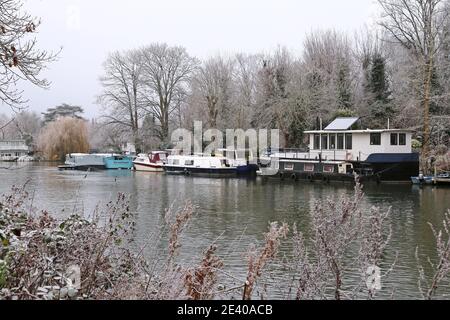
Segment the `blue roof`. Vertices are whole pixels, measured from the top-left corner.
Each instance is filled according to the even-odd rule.
[[[360,118],[352,117],[350,118],[337,118],[329,125],[324,129],[326,130],[349,130],[359,119]]]
[[[410,153],[408,154],[373,154],[368,157],[368,159],[364,162],[373,163],[391,163],[412,162],[419,162],[419,154],[417,153]]]

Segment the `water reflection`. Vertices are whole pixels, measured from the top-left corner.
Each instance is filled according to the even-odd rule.
[[[34,206],[47,209],[60,217],[83,211],[92,212],[98,203],[103,204],[114,199],[121,192],[131,195],[131,210],[135,212],[137,221],[136,245],[142,245],[158,232],[168,207],[178,208],[190,199],[198,209],[194,218],[184,236],[180,258],[188,262],[195,260],[212,242],[216,241],[220,249],[219,253],[225,258],[226,267],[242,278],[246,275],[244,255],[251,243],[261,241],[270,221],[283,221],[291,224],[296,223],[307,235],[311,219],[310,213],[314,208],[314,203],[330,197],[337,199],[344,194],[352,194],[352,186],[336,184],[329,185],[271,181],[256,179],[211,179],[125,171],[94,172],[87,174],[74,171],[60,172],[53,166],[30,164],[19,170],[1,170],[0,194],[7,192],[11,186],[24,184],[30,178],[29,189],[35,192]],[[430,272],[425,256],[429,255],[434,258],[435,244],[429,221],[440,228],[444,212],[450,207],[450,189],[420,188],[407,185],[370,185],[365,187],[364,207],[378,206],[383,210],[391,209],[392,240],[386,254],[386,268],[398,258],[394,271],[384,282],[385,287],[396,287],[396,298],[418,298],[417,281],[418,274],[415,256],[416,247],[420,246],[421,262]],[[163,251],[165,247],[164,239],[158,246]],[[391,292],[385,292],[387,298]]]

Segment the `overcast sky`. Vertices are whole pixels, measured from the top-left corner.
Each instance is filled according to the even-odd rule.
[[[128,49],[155,42],[166,42],[171,45],[181,45],[187,48],[190,54],[202,58],[219,53],[248,52],[246,53],[267,52],[282,44],[300,54],[305,34],[314,30],[331,28],[344,31],[353,32],[374,21],[377,17],[375,0],[157,0],[25,0],[25,6],[30,13],[41,18],[42,22],[38,35],[39,47],[56,51],[63,47],[58,61],[50,65],[44,76],[53,83],[50,90],[44,90],[24,85],[25,95],[29,100],[31,109],[41,112],[50,107],[63,103],[82,105],[88,118],[99,116],[100,108],[95,103],[95,98],[101,90],[98,79],[102,72],[102,64],[110,51]]]

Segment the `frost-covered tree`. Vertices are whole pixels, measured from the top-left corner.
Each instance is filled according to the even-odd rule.
[[[20,81],[27,81],[40,87],[48,87],[50,82],[40,77],[41,71],[45,68],[47,64],[55,59],[55,55],[44,50],[38,49],[35,34],[41,22],[23,9],[23,0],[2,0],[0,3],[0,101],[4,104],[14,108],[14,109],[22,107],[26,101],[23,97],[23,92],[17,86]]]

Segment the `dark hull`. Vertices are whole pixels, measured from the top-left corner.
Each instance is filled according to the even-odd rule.
[[[84,165],[80,166],[62,165],[64,166],[58,166],[59,170],[80,171],[99,171],[106,170],[106,169],[105,165],[101,165],[85,166]]]
[[[243,176],[256,175],[256,171],[258,170],[258,166],[248,166],[233,168],[196,168],[184,167],[184,168],[168,166],[164,166],[164,170],[167,174],[180,175],[205,176],[224,177]]]
[[[299,161],[299,159],[280,159],[280,169],[277,177],[283,179],[318,181],[331,182],[329,181],[349,182],[353,182],[355,178],[355,174],[358,175],[361,182],[367,182],[371,181],[379,183],[383,182],[406,183],[411,183],[411,177],[419,175],[419,163],[418,156],[414,154],[407,154],[405,155],[377,155],[369,158],[366,162],[349,162],[346,164],[354,167],[350,170],[346,170],[347,173],[338,173],[340,168],[338,163],[322,162],[316,162],[307,160],[303,161]],[[305,172],[305,167],[314,165],[314,171]],[[325,168],[332,169],[330,173],[326,172]]]

